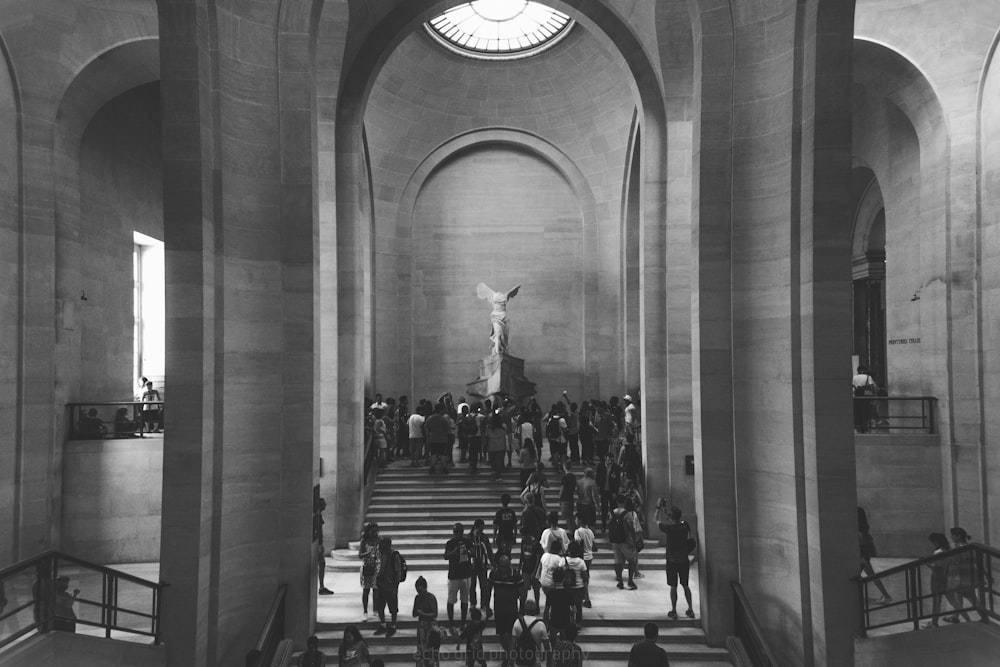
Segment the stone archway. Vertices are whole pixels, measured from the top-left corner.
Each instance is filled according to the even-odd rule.
[[[323,458],[336,460],[338,507],[354,507],[360,495],[360,453],[352,444],[362,439],[361,402],[365,372],[359,365],[364,358],[364,267],[356,253],[368,228],[356,185],[363,181],[361,131],[366,101],[376,73],[400,40],[424,20],[453,3],[429,0],[403,3],[375,15],[374,10],[357,14],[357,26],[352,25],[344,52],[345,72],[338,93],[335,152],[320,157],[320,184],[336,183],[336,192],[321,185],[320,201],[336,202],[335,208],[321,205],[320,222],[321,265],[336,261],[335,283],[322,286],[321,309],[325,314],[320,327],[336,330],[336,362],[324,367],[341,379],[320,401],[326,410],[335,410],[339,418],[321,418],[338,426],[320,442]],[[625,22],[602,3],[574,4],[554,1],[552,5],[571,14],[610,49],[620,52],[631,71],[643,120],[641,258],[645,277],[641,283],[644,321],[643,382],[644,428],[667,439],[669,419],[666,334],[667,326],[666,230],[666,161],[667,139],[663,95],[656,72],[646,50]],[[654,479],[669,480],[666,446],[652,451],[647,460]],[[359,516],[338,516],[337,543],[353,535]],[[319,81],[319,97],[333,97],[331,81]],[[325,42],[322,30],[317,41],[318,50],[341,48],[335,41]],[[323,248],[337,249],[336,260],[332,254],[324,254]],[[331,179],[330,165],[336,170],[336,179]]]
[[[580,279],[576,281],[580,294],[570,298],[570,292],[538,296],[558,302],[552,304],[554,311],[569,298],[569,305],[579,318],[576,327],[581,333],[573,362],[582,364],[575,369],[575,375],[584,378],[580,386],[574,386],[575,378],[566,378],[559,385],[569,388],[574,398],[599,395],[598,377],[589,379],[583,367],[597,367],[592,358],[600,358],[599,318],[586,316],[600,308],[600,296],[595,287],[595,268],[599,263],[599,219],[595,197],[587,178],[571,158],[550,142],[532,133],[504,128],[487,128],[463,133],[444,143],[428,155],[410,176],[400,199],[396,224],[397,234],[404,239],[417,237],[413,230],[418,199],[434,174],[449,163],[478,150],[490,150],[495,147],[512,155],[519,153],[538,158],[537,166],[544,171],[550,168],[560,175],[572,192],[580,223],[573,234],[581,244]],[[403,319],[417,320],[417,309],[410,301],[416,298],[411,291],[404,300],[400,300],[398,312]],[[409,276],[415,274],[416,252],[412,252],[404,270]],[[479,353],[469,350],[469,359],[474,361]],[[541,379],[536,372],[529,378],[535,381]],[[536,359],[546,362],[542,355],[534,354]],[[461,377],[457,382],[465,382],[472,378]],[[416,330],[410,333],[412,346]],[[411,395],[425,395],[414,391],[411,387]],[[572,270],[573,261],[565,270]],[[415,371],[414,379],[422,374]]]

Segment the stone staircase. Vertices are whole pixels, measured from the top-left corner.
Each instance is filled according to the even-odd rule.
[[[400,610],[396,636],[389,639],[372,634],[378,623],[374,613],[368,622],[360,621],[360,604],[352,592],[345,599],[339,589],[336,602],[352,607],[351,620],[340,620],[345,614],[327,614],[339,620],[328,621],[321,610],[318,616],[317,631],[323,652],[334,657],[345,626],[352,622],[360,628],[373,653],[389,664],[412,664],[416,630],[411,616],[414,582],[421,574],[429,580],[431,592],[438,597],[441,623],[446,623],[445,586],[447,563],[443,557],[444,544],[451,536],[453,523],[460,521],[469,529],[478,517],[487,522],[487,534],[492,535],[492,517],[500,506],[499,497],[506,491],[513,499],[510,505],[520,511],[518,470],[505,471],[502,481],[493,481],[491,472],[481,466],[479,474],[470,474],[463,463],[446,474],[429,474],[426,468],[410,468],[406,462],[399,462],[380,473],[365,520],[378,522],[382,535],[392,537],[393,545],[407,560],[409,575],[400,588]],[[643,625],[651,620],[660,626],[660,643],[667,651],[672,665],[718,666],[731,664],[726,649],[708,647],[698,619],[669,620],[663,549],[652,544],[641,554],[641,569],[649,576],[638,580],[640,591],[618,591],[615,586],[612,551],[604,535],[598,534],[598,547],[592,571],[591,596],[595,606],[584,610],[584,626],[577,641],[587,656],[586,665],[626,665],[629,648],[642,638]],[[359,572],[356,541],[347,550],[335,551],[326,564],[330,572]],[[499,643],[491,625],[483,638],[489,664],[499,664]],[[442,663],[464,664],[464,646],[457,650],[455,642],[445,642],[441,654]],[[557,491],[550,489],[551,508]],[[682,595],[681,612],[685,609]]]

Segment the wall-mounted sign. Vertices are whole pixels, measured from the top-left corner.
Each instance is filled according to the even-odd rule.
[[[920,337],[916,337],[914,338],[908,338],[890,339],[888,342],[889,345],[895,345],[918,344],[922,341]]]

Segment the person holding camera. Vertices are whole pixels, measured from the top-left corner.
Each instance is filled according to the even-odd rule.
[[[678,507],[667,507],[667,500],[658,498],[655,519],[660,529],[666,536],[666,570],[667,582],[670,588],[671,611],[667,615],[672,620],[677,619],[677,585],[679,581],[684,590],[687,606],[686,617],[694,618],[692,595],[689,585],[690,555],[696,545],[689,524],[681,519],[682,513]]]

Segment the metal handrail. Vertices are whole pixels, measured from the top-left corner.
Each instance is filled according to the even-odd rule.
[[[47,632],[53,629],[75,628],[76,624],[102,628],[109,639],[112,631],[124,632],[152,637],[155,644],[160,642],[160,606],[163,589],[168,585],[162,582],[154,582],[59,552],[50,550],[0,570],[0,592],[5,591],[7,582],[24,575],[34,576],[30,597],[9,609],[0,606],[0,626],[17,625],[20,613],[31,607],[33,621],[6,636],[0,636],[0,647],[5,646],[32,632]],[[66,592],[62,595],[56,590],[61,565],[70,565],[101,576],[100,599],[90,599]],[[119,600],[119,585],[121,581],[149,589],[150,605],[149,611],[122,607]],[[71,597],[69,608],[78,603],[82,606],[95,607],[100,610],[100,622],[78,617],[71,610],[69,616],[60,612],[61,605],[56,602],[64,597]],[[119,624],[119,614],[149,621],[149,630]]]
[[[867,419],[861,419],[868,423],[863,432],[877,434],[915,431],[930,434],[936,434],[936,408],[937,396],[886,396],[862,397],[854,396],[856,415],[858,414],[857,410],[872,409],[875,413],[866,415]],[[889,404],[919,403],[920,407],[919,414],[889,413]]]
[[[733,581],[732,586],[734,594],[734,605],[735,635],[742,643],[754,667],[777,667],[778,663],[764,638],[763,631],[739,582]]]
[[[65,404],[69,412],[68,423],[68,440],[92,440],[139,437],[144,437],[144,428],[143,411],[148,407],[154,408],[162,413],[164,401],[150,401],[131,400],[127,401],[107,401],[73,402]],[[105,419],[100,416],[95,417],[93,423],[84,421],[84,409],[97,408],[120,407],[130,408],[129,421],[125,422],[129,428],[122,430],[114,419]]]
[[[278,588],[275,598],[269,610],[255,646],[257,662],[249,661],[247,667],[262,667],[270,665],[279,645],[284,638],[285,626],[285,599],[287,591],[287,585],[281,584]]]
[[[935,614],[926,610],[926,601],[936,595],[947,597],[950,601],[965,600],[965,596],[954,596],[958,592],[971,590],[974,604],[955,607],[952,613],[963,614],[974,611],[983,619],[990,618],[1000,622],[1000,590],[996,587],[994,571],[1000,569],[1000,550],[988,545],[972,543],[940,553],[921,558],[877,572],[872,576],[859,576],[851,579],[859,585],[861,603],[860,612],[863,635],[869,630],[903,624],[919,629],[921,620],[935,620]],[[963,553],[972,553],[972,578],[969,585],[949,586],[939,591],[926,590],[921,575],[923,568],[944,561],[950,563]],[[872,603],[867,595],[869,586],[879,582],[885,582],[902,575],[905,581],[905,592],[902,599]],[[874,618],[877,614],[882,620]]]

